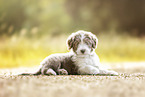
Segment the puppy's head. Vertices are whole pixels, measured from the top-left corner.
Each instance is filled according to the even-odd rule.
[[[97,48],[98,40],[96,36],[90,32],[85,31],[81,30],[79,31],[78,31],[75,33],[73,33],[68,37],[67,42],[68,49],[72,49],[77,55],[89,55]]]

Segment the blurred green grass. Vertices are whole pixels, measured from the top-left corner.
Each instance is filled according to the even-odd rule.
[[[98,49],[96,50],[99,56],[100,56],[100,60],[102,61],[109,62],[125,62],[130,61],[134,62],[139,61],[145,61],[145,38],[133,37],[126,35],[111,35],[109,36],[103,35],[99,37],[100,39],[99,46],[98,44]]]
[[[61,35],[58,37],[51,37],[50,35],[46,35],[40,38],[35,37],[29,38],[22,35],[13,35],[13,36],[9,38],[4,36],[0,39],[0,68],[7,68],[25,66],[32,66],[39,65],[40,62],[47,56],[54,53],[63,53],[68,52],[67,49],[66,44],[66,40],[68,36],[69,35]],[[130,37],[126,35],[120,35],[122,36],[117,35],[113,35],[109,34],[111,35],[99,35],[98,38],[99,39],[98,48],[96,49],[96,53],[99,55],[101,63],[102,62],[118,62],[135,61],[133,62],[140,61],[145,61],[145,38],[142,38]]]

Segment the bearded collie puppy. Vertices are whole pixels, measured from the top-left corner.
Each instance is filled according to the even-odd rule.
[[[103,68],[101,68],[101,64],[100,63],[99,58],[95,52],[96,47],[97,49],[98,40],[96,36],[90,32],[85,31],[81,30],[71,34],[68,38],[66,42],[67,44],[67,46],[70,51],[71,52],[59,54],[53,54],[47,57],[40,63],[40,67],[38,71],[34,73],[24,73],[20,75],[41,75],[39,74],[46,75],[118,75],[118,73],[114,71],[107,70]]]

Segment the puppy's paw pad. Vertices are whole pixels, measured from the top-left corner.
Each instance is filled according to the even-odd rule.
[[[68,75],[68,72],[64,69],[59,69],[59,75]]]

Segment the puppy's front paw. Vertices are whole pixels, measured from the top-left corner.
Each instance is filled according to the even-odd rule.
[[[91,72],[92,76],[93,75],[99,74],[99,70],[97,69],[92,69]]]
[[[100,70],[100,74],[105,75],[118,76],[119,74],[117,72],[110,70]]]
[[[113,71],[109,71],[109,75],[110,74],[114,76],[118,76],[119,74],[117,72]]]
[[[68,75],[68,72],[64,69],[59,69],[59,75]]]

